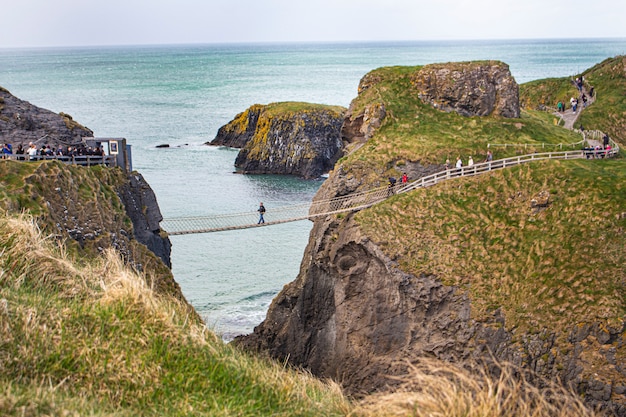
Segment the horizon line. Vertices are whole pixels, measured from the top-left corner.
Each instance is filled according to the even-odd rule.
[[[216,42],[193,42],[151,43],[105,44],[84,44],[62,45],[20,46],[0,46],[0,50],[31,50],[54,49],[104,48],[137,47],[167,47],[216,46],[244,46],[315,45],[362,45],[381,44],[454,43],[497,42],[535,42],[558,41],[562,42],[573,41],[626,41],[626,37],[582,37],[511,38],[487,38],[465,39],[443,39],[401,40],[340,40],[332,41],[328,40],[294,41],[238,41]]]

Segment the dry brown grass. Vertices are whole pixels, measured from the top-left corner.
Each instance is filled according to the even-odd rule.
[[[545,382],[545,386],[541,390],[516,373],[514,368],[503,366],[499,377],[493,380],[483,368],[478,367],[469,371],[450,364],[431,359],[422,359],[419,363],[410,365],[408,374],[400,378],[403,384],[395,393],[374,395],[364,400],[350,416],[368,416],[389,417],[396,416],[437,417],[573,417],[597,416],[597,414],[586,408],[579,398],[556,383]]]

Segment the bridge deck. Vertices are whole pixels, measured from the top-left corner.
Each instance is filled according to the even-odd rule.
[[[408,192],[418,188],[428,187],[449,179],[485,174],[492,171],[541,160],[554,159],[576,159],[589,157],[584,150],[573,151],[537,153],[502,159],[466,166],[459,169],[453,168],[436,173],[405,184],[398,184],[393,187],[379,187],[367,191],[355,193],[326,200],[318,200],[311,203],[273,208],[269,209],[265,214],[265,224],[257,225],[258,213],[254,211],[234,214],[191,217],[169,218],[163,219],[161,226],[170,235],[180,235],[196,233],[206,233],[260,227],[298,221],[345,212],[355,211],[372,206],[396,194]],[[619,147],[613,141],[611,151],[601,151],[602,156],[613,156],[619,152]]]

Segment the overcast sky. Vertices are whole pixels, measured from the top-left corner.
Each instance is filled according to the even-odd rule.
[[[612,37],[626,38],[626,0],[369,0],[65,0],[11,0],[0,4],[0,48],[13,47],[213,43],[327,41],[444,40],[469,39],[594,38]]]

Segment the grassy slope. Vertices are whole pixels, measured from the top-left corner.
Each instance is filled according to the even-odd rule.
[[[369,397],[357,405],[349,403],[335,384],[323,383],[303,373],[286,370],[283,366],[247,356],[224,344],[207,330],[180,302],[170,297],[156,294],[145,279],[127,268],[111,250],[102,258],[74,259],[41,233],[29,219],[2,216],[0,220],[0,269],[0,387],[0,415],[7,416],[263,416],[385,416],[444,415],[452,417],[502,417],[511,415],[545,417],[593,416],[579,400],[557,386],[553,387],[553,402],[545,398],[543,392],[505,370],[495,385],[487,375],[433,362],[417,364],[406,378],[405,389],[390,395]]]
[[[367,183],[375,183],[392,174],[398,176],[399,171],[392,171],[393,167],[400,166],[407,161],[418,161],[424,164],[443,164],[448,157],[453,164],[458,155],[466,162],[471,154],[477,163],[485,159],[489,143],[518,143],[529,144],[526,149],[512,149],[494,148],[494,159],[542,150],[541,144],[575,143],[581,140],[581,136],[553,125],[553,117],[543,112],[525,111],[520,119],[506,119],[498,117],[464,117],[454,113],[444,113],[422,103],[411,85],[411,75],[421,67],[388,67],[375,70],[368,74],[366,80],[376,80],[353,103],[356,113],[370,103],[384,103],[387,115],[379,131],[362,148],[341,160],[345,170],[365,178]]]
[[[375,236],[382,248],[406,270],[413,273],[434,273],[450,284],[459,284],[467,290],[472,298],[473,317],[481,319],[500,306],[507,316],[507,328],[539,333],[543,328],[556,329],[579,322],[599,322],[620,328],[626,313],[625,269],[626,225],[626,165],[623,158],[611,161],[578,161],[537,163],[475,178],[455,180],[397,197],[358,214],[357,219],[369,236]],[[346,172],[367,177],[372,182],[406,160],[442,163],[448,153],[452,157],[480,154],[489,142],[532,143],[576,142],[580,137],[553,124],[551,114],[526,110],[520,119],[482,118],[464,118],[451,113],[442,113],[420,103],[411,90],[409,76],[416,68],[381,68],[368,75],[377,77],[377,83],[359,98],[360,106],[383,101],[389,117],[378,133],[360,149],[342,161]],[[529,201],[543,191],[549,191],[551,204],[544,210],[535,212]],[[588,79],[597,79],[596,88],[602,92],[609,90],[595,73],[589,73]],[[622,101],[611,103],[611,108],[620,109],[625,100],[621,89]],[[508,156],[504,151],[496,150],[494,158]],[[626,349],[621,349],[617,356],[626,360]],[[597,125],[589,121],[584,124],[592,130]],[[523,148],[516,153],[531,153]],[[543,93],[528,93],[539,97]]]
[[[359,213],[358,217],[369,236],[384,236],[380,243],[386,252],[396,257],[404,270],[416,274],[436,274],[449,285],[460,285],[470,291],[474,318],[483,319],[493,310],[501,307],[507,319],[507,326],[524,331],[537,332],[544,328],[567,328],[570,323],[589,320],[613,322],[622,320],[626,312],[626,291],[622,283],[626,276],[626,215],[626,171],[622,160],[602,161],[572,161],[535,163],[473,178],[453,180],[430,188],[395,197],[392,201],[374,207],[366,213]],[[546,208],[532,208],[531,200],[538,197],[542,191],[550,192],[550,205]]]
[[[267,363],[239,353],[208,332],[182,304],[171,297],[158,295],[145,284],[145,278],[131,271],[111,252],[105,258],[79,259],[70,258],[57,248],[28,221],[2,217],[0,221],[0,245],[3,255],[0,260],[0,348],[0,415],[208,415],[299,415],[308,416],[345,414],[348,405],[339,390],[305,375],[284,370],[280,365]]]
[[[582,123],[588,130],[596,129],[607,133],[620,144],[626,144],[626,56],[610,58],[585,71],[582,75],[585,79],[587,89],[591,86],[595,86],[596,98],[595,103],[582,113],[576,124]],[[568,77],[555,79],[539,80],[525,84],[520,87],[520,101],[528,108],[536,108],[543,105],[555,108],[557,102],[561,100],[567,103],[570,97],[577,97],[578,93]]]

